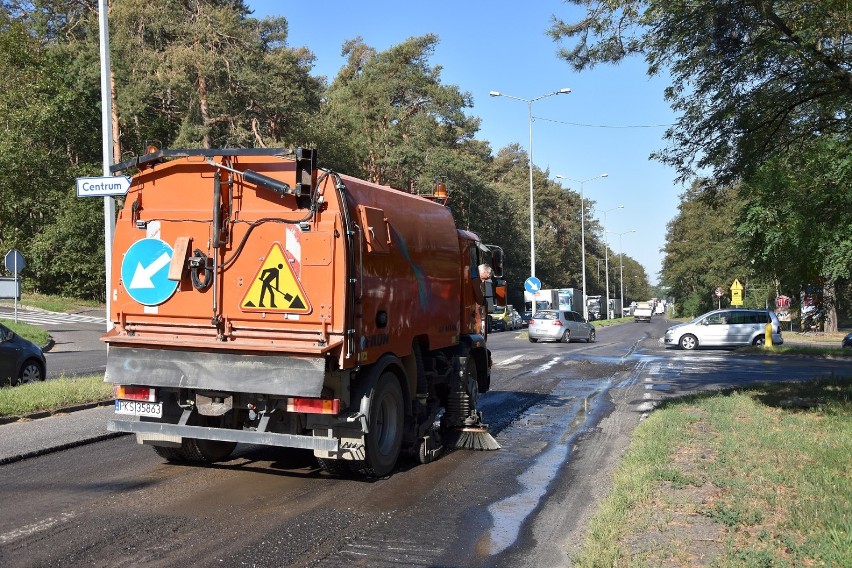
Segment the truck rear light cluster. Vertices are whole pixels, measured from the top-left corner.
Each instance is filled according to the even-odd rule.
[[[299,398],[289,398],[287,408],[288,412],[315,414],[330,414],[335,415],[339,413],[339,399],[331,399],[309,398],[297,397]]]
[[[148,387],[132,386],[116,385],[114,388],[114,398],[124,400],[131,400],[149,402],[156,402],[156,389]]]

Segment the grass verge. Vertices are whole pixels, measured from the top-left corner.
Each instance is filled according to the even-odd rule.
[[[51,411],[75,405],[101,401],[112,398],[112,384],[105,383],[103,374],[83,377],[67,378],[63,377],[58,379],[42,382],[24,384],[13,388],[0,388],[0,417],[15,416],[21,416],[40,411]]]
[[[780,383],[721,393],[710,393],[666,403],[636,429],[632,443],[614,475],[614,486],[590,526],[585,544],[575,560],[577,566],[852,566],[852,378],[796,383]]]
[[[12,320],[0,319],[0,322],[18,335],[32,342],[41,347],[44,347],[50,339],[49,333],[45,330],[36,326],[20,322],[16,323]]]
[[[22,294],[20,304],[30,306],[49,311],[58,312],[71,312],[102,307],[104,305],[94,301],[67,297],[38,294]]]
[[[839,341],[837,346],[788,345],[780,345],[769,347],[758,347],[754,346],[744,347],[737,351],[745,353],[776,354],[781,355],[811,356],[825,358],[847,358],[852,359],[852,349],[839,347]]]

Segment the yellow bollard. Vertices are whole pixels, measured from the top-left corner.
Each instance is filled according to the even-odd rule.
[[[769,348],[773,347],[772,332],[772,328],[773,326],[771,321],[766,324],[765,329],[765,338],[764,347]]]

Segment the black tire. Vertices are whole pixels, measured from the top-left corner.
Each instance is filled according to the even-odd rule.
[[[152,446],[156,454],[170,462],[177,463],[202,463],[206,464],[224,461],[230,456],[236,446],[236,442],[229,442],[184,438],[180,447],[172,447]]]
[[[20,371],[15,385],[33,382],[44,381],[46,377],[44,368],[40,362],[34,359],[30,359],[23,364]]]
[[[187,456],[188,461],[199,463],[212,463],[224,461],[231,455],[236,446],[236,442],[228,442],[199,439],[184,439],[183,445],[187,448],[183,451]]]
[[[587,339],[587,343],[594,343],[596,340],[596,332],[594,328],[592,328],[589,333],[589,335]]]
[[[763,335],[759,335],[753,340],[752,344],[753,346],[757,346],[759,347],[764,345],[765,343],[765,336]]]
[[[174,447],[152,446],[156,454],[167,461],[175,463],[184,463],[188,461],[186,456],[183,452],[182,447]]]
[[[565,330],[560,340],[563,343],[570,343],[571,340],[570,335],[570,330]]]
[[[171,462],[179,463],[184,462],[209,464],[226,460],[236,447],[236,442],[230,442],[187,438],[183,438],[180,448],[170,447],[153,446],[154,450],[158,455]],[[190,421],[191,425],[209,426],[215,418],[196,415]]]
[[[400,453],[404,424],[403,396],[400,384],[395,375],[386,370],[379,378],[370,395],[369,420],[368,425],[369,431],[365,436],[365,460],[349,462],[353,472],[369,477],[380,477],[388,475],[394,468]]]
[[[529,337],[529,341],[532,343],[535,343],[539,340],[536,338]]]
[[[689,334],[685,334],[685,335],[681,337],[679,341],[679,345],[682,349],[687,350],[695,350],[698,346],[698,342],[697,338],[693,335]]]

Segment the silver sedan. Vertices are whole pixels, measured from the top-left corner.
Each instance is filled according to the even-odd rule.
[[[573,340],[584,340],[590,343],[595,341],[595,328],[584,319],[582,315],[574,311],[552,310],[540,310],[535,313],[529,324],[529,341],[535,343],[539,341],[559,341],[567,343]]]

